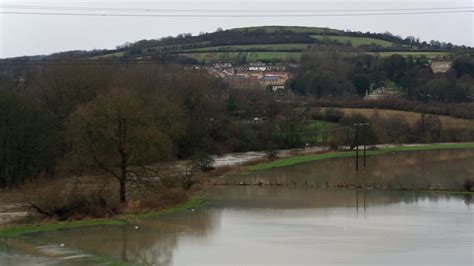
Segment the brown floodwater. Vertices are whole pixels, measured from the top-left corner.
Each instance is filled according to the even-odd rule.
[[[215,186],[205,191],[208,204],[198,209],[151,219],[138,220],[130,224],[121,226],[99,226],[59,230],[30,234],[18,239],[0,239],[0,265],[88,265],[103,264],[108,261],[121,261],[131,265],[245,265],[249,264],[286,265],[338,265],[343,264],[370,265],[474,265],[474,195],[408,191],[389,189],[368,189],[324,188],[324,182],[338,182],[335,177],[325,177],[324,173],[336,172],[340,178],[350,179],[350,161],[339,159],[328,162],[315,162],[290,167],[296,177],[292,179],[290,169],[273,169],[259,176],[283,182],[288,177],[292,181],[302,179],[312,185],[286,186]],[[386,155],[372,158],[366,171],[371,173],[373,183],[383,180],[393,187],[398,183],[423,186],[437,184],[448,187],[458,185],[473,173],[472,165],[473,151],[462,150],[396,155]]]
[[[198,209],[154,219],[141,220],[126,226],[100,226],[61,230],[31,234],[27,238],[3,240],[0,249],[0,265],[74,265],[95,264],[98,256],[127,262],[132,265],[183,265],[264,264],[275,265],[316,264],[403,265],[473,265],[474,232],[473,228],[474,214],[472,199],[468,196],[437,193],[427,193],[387,190],[367,190],[272,187],[227,187],[215,187],[208,191],[208,205]]]
[[[465,180],[474,180],[474,149],[465,149],[463,150],[447,150],[412,152],[405,152],[366,157],[366,167],[363,167],[363,160],[359,159],[359,172],[355,171],[355,158],[342,158],[302,163],[287,167],[270,169],[242,174],[243,173],[235,173],[222,177],[213,179],[210,184],[227,185],[265,185],[327,188],[328,187],[347,187],[364,186],[370,188],[422,189],[447,190],[463,190]]]

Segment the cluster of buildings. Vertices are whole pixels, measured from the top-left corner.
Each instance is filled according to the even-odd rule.
[[[452,65],[452,61],[441,58],[442,59],[436,59],[432,60],[430,66],[434,74],[435,73],[445,73],[449,71],[451,69]]]
[[[375,100],[388,99],[399,98],[400,96],[400,92],[396,89],[383,86],[377,88],[373,90],[369,93],[369,91],[367,91],[365,96],[364,99],[367,100]]]
[[[298,65],[293,63],[280,63],[268,64],[260,62],[256,62],[243,65],[234,65],[230,63],[217,63],[203,67],[212,75],[221,79],[234,89],[270,89],[274,92],[285,88],[286,83],[290,77],[290,73],[289,69],[298,67]],[[384,86],[368,91],[364,99],[371,100],[379,99],[396,98],[400,97],[400,93],[397,89],[390,86]],[[450,70],[453,62],[449,59],[440,57],[430,61],[430,67],[434,73],[444,73]]]
[[[220,63],[205,67],[212,75],[221,79],[234,89],[270,89],[274,91],[284,89],[287,81],[290,77],[289,71],[286,70],[290,67],[295,67],[284,64],[267,64],[258,62],[256,63],[250,63],[246,65],[233,66],[231,63]]]
[[[367,91],[366,95],[365,95],[364,99],[369,100],[391,99],[400,97],[400,91],[392,86],[381,86],[371,91]],[[441,57],[430,60],[430,67],[435,74],[440,74],[448,72],[452,67],[453,62],[449,58]]]

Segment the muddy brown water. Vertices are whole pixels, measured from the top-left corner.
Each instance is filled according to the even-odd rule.
[[[30,234],[18,239],[1,239],[0,244],[0,265],[94,265],[109,260],[123,261],[131,265],[240,265],[253,264],[282,265],[339,265],[343,264],[370,265],[474,265],[474,195],[371,189],[321,188],[305,186],[217,186],[206,189],[207,205],[198,209],[152,219],[146,219],[122,226],[99,226],[69,229]],[[404,154],[403,159],[395,155],[383,155],[392,162],[405,161],[403,166],[391,167],[387,160],[381,160],[372,172],[393,182],[413,178],[427,179],[431,176],[436,182],[446,186],[453,186],[472,173],[472,151],[431,152],[432,156],[423,153],[425,166],[419,166],[420,155]],[[324,162],[316,162],[305,165],[294,166],[297,175],[321,168]],[[329,162],[339,174],[343,177],[346,160],[337,160]],[[431,184],[427,180],[419,185]]]
[[[266,185],[308,187],[345,187],[364,186],[372,188],[421,189],[448,190],[463,190],[464,182],[469,179],[474,180],[474,149],[467,149],[463,150],[448,150],[413,152],[405,152],[366,157],[366,167],[363,167],[363,160],[359,159],[359,171],[355,172],[355,158],[342,158],[302,163],[287,167],[270,169],[243,174],[235,173],[211,180],[211,184],[228,185]]]

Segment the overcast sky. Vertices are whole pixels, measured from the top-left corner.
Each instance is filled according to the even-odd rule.
[[[312,17],[250,17],[240,18],[232,17],[216,18],[202,17],[198,18],[180,17],[98,17],[76,16],[51,16],[0,14],[0,58],[28,55],[46,54],[70,50],[84,50],[113,48],[126,42],[132,42],[144,39],[151,39],[184,33],[214,32],[219,26],[224,29],[248,26],[273,25],[290,25],[328,27],[337,29],[378,32],[390,31],[394,34],[404,37],[411,35],[427,41],[436,40],[462,45],[474,46],[473,31],[473,13],[374,16]],[[273,1],[267,0],[245,1],[230,0],[210,1],[120,1],[100,0],[92,2],[80,1],[32,1],[0,0],[1,5],[39,5],[59,7],[140,8],[151,8],[160,9],[167,8],[186,9],[263,10],[321,10],[334,9],[338,10],[357,9],[382,9],[456,7],[472,7],[474,3],[470,0],[446,1],[420,0],[414,1],[402,0],[354,1],[347,0],[343,1],[317,0],[309,1],[287,0]],[[71,11],[75,13],[105,13],[94,11]],[[23,11],[1,8],[0,6],[0,11]],[[49,12],[42,10],[29,10],[29,12]]]

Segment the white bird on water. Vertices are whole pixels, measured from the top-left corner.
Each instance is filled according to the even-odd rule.
[[[135,226],[135,229],[139,229],[139,226]]]
[[[60,247],[64,247],[65,245],[66,244],[62,243],[61,242]]]

